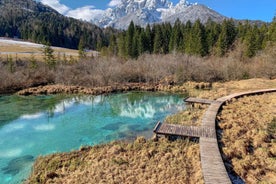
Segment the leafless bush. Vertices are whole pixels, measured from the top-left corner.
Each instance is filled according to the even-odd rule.
[[[272,47],[250,60],[240,57],[242,50],[238,50],[234,51],[224,58],[220,58],[212,56],[206,58],[177,54],[165,55],[152,55],[146,54],[140,57],[136,60],[126,60],[116,57],[108,57],[90,58],[76,63],[60,62],[54,69],[50,69],[44,62],[37,62],[35,69],[29,61],[14,61],[12,72],[9,67],[9,63],[3,59],[0,62],[0,92],[9,92],[28,87],[40,85],[51,84],[79,85],[93,87],[127,83],[131,82],[148,83],[157,83],[168,78],[173,80],[173,83],[182,83],[187,81],[206,82],[226,81],[260,77],[272,79],[276,77],[276,47]]]

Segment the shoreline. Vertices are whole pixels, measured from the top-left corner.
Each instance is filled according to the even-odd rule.
[[[97,95],[114,93],[121,92],[138,90],[145,91],[157,91],[159,86],[153,85],[136,84],[132,83],[134,84],[118,85],[112,86],[94,87],[74,86],[70,86],[59,84],[48,85],[44,85],[36,87],[27,88],[16,92],[16,94],[25,96],[32,95],[41,95],[60,94],[62,93],[67,94],[76,94],[93,95]]]
[[[124,143],[115,143],[104,145],[96,146],[88,149],[93,150],[93,153],[101,153],[105,155],[101,156],[92,159],[87,161],[91,163],[91,168],[83,165],[85,163],[80,162],[80,169],[76,167],[71,171],[67,173],[59,169],[52,171],[48,171],[46,168],[52,166],[45,163],[45,160],[54,160],[58,161],[66,160],[65,163],[59,163],[59,166],[65,169],[67,168],[66,163],[70,166],[72,160],[76,159],[73,154],[79,155],[83,150],[76,151],[51,155],[39,158],[36,162],[36,169],[33,170],[34,173],[30,176],[28,181],[30,182],[31,177],[43,179],[46,181],[57,181],[60,179],[69,179],[68,181],[78,178],[80,179],[88,173],[92,174],[92,170],[81,171],[83,168],[90,169],[93,167],[97,167],[97,164],[102,163],[101,170],[113,168],[114,172],[110,170],[111,173],[128,170],[129,164],[135,166],[143,163],[132,162],[130,158],[125,155],[127,153],[134,154],[143,153],[139,157],[146,160],[145,156],[152,154],[152,149],[159,151],[153,154],[160,154],[158,158],[152,155],[154,159],[161,160],[168,156],[165,155],[173,155],[178,149],[167,150],[164,152],[164,145],[170,146],[177,143],[168,143],[163,141],[156,143],[151,140],[145,142],[143,141],[138,144],[137,141],[132,141],[131,143],[124,145],[130,149],[123,149],[115,150],[117,153],[110,152],[111,158],[107,157],[103,159],[101,158],[109,155],[103,152],[119,147]],[[148,91],[184,92],[189,94],[191,96],[195,96],[200,98],[215,99],[224,95],[242,91],[246,91],[249,89],[255,89],[268,88],[268,86],[276,87],[276,80],[254,79],[250,79],[251,80],[235,81],[220,83],[215,83],[210,90],[200,90],[206,88],[197,83],[192,82],[183,84],[182,86],[172,86],[158,85],[146,86],[137,84],[130,86],[123,86],[123,85],[115,87],[107,86],[109,87],[90,88],[75,86],[53,85],[45,86],[41,86],[34,88],[30,88],[17,92],[17,94],[22,95],[56,94],[60,93],[77,94],[88,94],[97,95],[107,93],[126,92],[126,91],[146,89]],[[198,158],[193,158],[192,156],[199,156],[198,153],[199,148],[195,147],[194,150],[197,154],[190,156],[185,155],[190,162],[186,164],[198,165]],[[188,177],[190,179],[197,179],[197,182],[202,182],[201,170],[199,170]],[[101,173],[93,172],[99,176],[93,181],[100,181],[101,177]],[[165,172],[169,166],[164,164],[160,169]],[[77,158],[83,160],[92,157],[89,151],[88,157]],[[123,181],[129,177],[129,175],[119,175],[125,178],[118,181]],[[205,107],[198,105],[197,109],[204,111]],[[133,170],[139,174],[141,170],[134,167]],[[111,162],[112,163],[110,167],[105,167],[104,165]],[[178,166],[185,166],[186,162],[185,160],[185,164],[179,162]],[[141,147],[141,149],[131,149],[136,146]],[[185,150],[191,149],[188,145]],[[174,118],[179,122],[180,118]],[[109,174],[103,176],[108,178]],[[51,178],[51,174],[53,174],[54,178]],[[160,178],[155,180],[160,182]],[[173,171],[170,175],[174,176]],[[165,181],[166,181],[166,178],[161,178]],[[170,156],[167,158],[174,159]],[[188,114],[184,114],[185,118]],[[181,144],[185,144],[184,140]],[[153,166],[145,166],[149,168]],[[172,177],[170,181],[174,181]],[[181,179],[185,182],[185,178]],[[173,163],[173,160],[169,161]],[[196,169],[200,169],[197,166]]]
[[[24,96],[35,95],[44,95],[63,94],[67,94],[98,95],[109,94],[125,92],[134,91],[156,92],[166,92],[181,93],[185,94],[189,91],[187,87],[184,86],[186,85],[167,85],[157,84],[135,83],[128,83],[126,84],[120,84],[112,86],[95,87],[75,86],[70,86],[59,84],[47,85],[43,85],[36,87],[27,88],[22,90],[20,90],[12,94],[20,95]]]

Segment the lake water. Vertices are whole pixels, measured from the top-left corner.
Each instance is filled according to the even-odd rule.
[[[121,139],[130,139],[140,135],[151,136],[152,129],[157,121],[161,121],[169,114],[174,113],[185,108],[182,100],[184,96],[160,93],[152,93],[133,92],[103,96],[64,96],[60,95],[50,96],[31,96],[27,97],[17,96],[0,96],[0,184],[21,183],[30,173],[32,164],[37,156],[60,152],[65,152],[78,149],[82,146],[99,144]]]

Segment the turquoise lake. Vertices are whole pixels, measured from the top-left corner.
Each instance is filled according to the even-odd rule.
[[[82,146],[106,143],[114,140],[125,139],[133,139],[140,135],[148,137],[152,136],[152,130],[157,122],[163,120],[168,115],[184,109],[183,95],[159,93],[131,92],[111,95],[91,96],[65,96],[61,95],[45,96],[30,96],[26,97],[18,96],[0,96],[0,184],[8,184],[21,183],[30,173],[32,165],[36,157],[40,155],[45,155],[58,152],[66,152],[79,149]]]

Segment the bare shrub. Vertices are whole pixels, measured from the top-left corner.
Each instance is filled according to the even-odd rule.
[[[41,85],[52,84],[78,85],[91,87],[113,85],[128,83],[132,82],[139,83],[159,83],[163,81],[169,81],[168,84],[181,84],[186,81],[207,82],[211,82],[237,80],[253,78],[265,78],[274,79],[276,76],[276,46],[271,46],[255,57],[250,59],[241,57],[243,49],[236,49],[223,58],[219,58],[214,56],[204,57],[205,58],[180,54],[154,55],[145,54],[141,56],[136,60],[125,60],[118,57],[103,57],[89,58],[75,63],[67,62],[59,62],[53,70],[48,67],[42,62],[37,62],[35,68],[31,66],[33,62],[25,61],[16,61],[14,65],[13,72],[9,71],[8,63],[4,58],[0,62],[0,89],[3,94],[3,91],[10,92],[27,87]]]
[[[268,45],[266,49],[264,51],[254,58],[253,59],[253,64],[249,65],[251,66],[251,75],[253,75],[256,77],[262,77],[271,79],[275,79],[276,77],[276,45]]]

